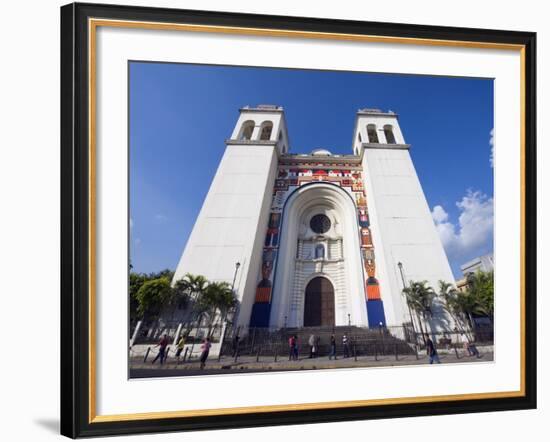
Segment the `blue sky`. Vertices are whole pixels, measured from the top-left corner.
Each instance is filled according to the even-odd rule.
[[[152,272],[166,268],[175,269],[224,150],[224,140],[229,138],[238,117],[238,109],[244,105],[275,104],[284,106],[292,153],[305,153],[322,146],[335,153],[350,154],[355,113],[360,108],[368,107],[396,111],[406,142],[412,144],[411,155],[456,278],[460,275],[460,263],[493,250],[493,171],[492,167],[493,83],[492,79],[482,79],[260,68],[253,68],[132,62],[130,66],[130,256],[135,272]]]

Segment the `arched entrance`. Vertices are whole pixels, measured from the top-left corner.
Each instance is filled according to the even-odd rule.
[[[334,319],[330,322],[337,326],[355,325],[364,327],[368,325],[363,274],[363,267],[360,238],[357,234],[357,209],[353,197],[344,189],[334,184],[323,182],[312,182],[303,185],[292,192],[285,202],[281,216],[278,239],[279,249],[273,272],[273,284],[269,325],[273,327],[303,327],[305,318],[304,303],[307,283],[314,277],[324,277],[333,283]],[[323,218],[315,215],[326,215],[330,224]],[[307,317],[306,323],[311,323]],[[318,317],[316,323],[321,321]]]
[[[335,326],[334,288],[332,284],[327,278],[321,277],[316,277],[308,283],[305,292],[304,319],[304,327],[323,326]]]

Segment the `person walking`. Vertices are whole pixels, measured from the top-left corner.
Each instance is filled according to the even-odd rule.
[[[298,336],[296,335],[294,335],[294,360],[298,361],[299,351],[299,343]]]
[[[200,370],[204,369],[209,353],[211,346],[210,338],[208,336],[203,342],[201,346],[200,365]]]
[[[232,356],[234,357],[237,355],[239,348],[240,337],[238,333],[237,333],[234,338],[233,341],[233,351]]]
[[[184,350],[186,340],[185,335],[182,334],[179,339],[176,345],[176,357],[178,361],[179,362],[183,348]]]
[[[331,335],[330,341],[330,345],[329,360],[332,360],[333,356],[335,360],[337,359],[336,352],[336,340],[334,335]]]
[[[343,348],[344,358],[348,358],[350,353],[349,350],[349,340],[346,333],[343,334],[342,340]]]
[[[439,364],[441,363],[438,356],[437,351],[433,342],[430,338],[429,335],[426,335],[426,346],[427,354],[429,357],[429,363],[432,364],[435,362]]]
[[[474,356],[477,358],[481,358],[481,356],[474,342],[468,342],[468,351],[470,355],[470,356]]]
[[[461,341],[463,345],[463,349],[468,353],[468,356],[472,356],[472,352],[470,346],[469,340],[465,333],[462,332],[461,335]]]
[[[313,357],[316,358],[318,357],[319,348],[320,340],[320,336],[316,336],[315,339],[313,351]]]
[[[294,359],[295,347],[296,342],[295,339],[294,335],[293,335],[291,336],[290,336],[288,341],[289,349],[289,361],[293,360]]]
[[[168,337],[165,333],[159,342],[155,347],[159,347],[159,351],[156,357],[153,359],[152,363],[153,365],[156,361],[156,360],[160,358],[160,363],[162,366],[166,357],[166,348],[168,344]]]
[[[314,357],[315,351],[315,346],[316,338],[314,334],[311,334],[309,338],[308,342],[310,349],[310,353],[309,357],[310,359]]]

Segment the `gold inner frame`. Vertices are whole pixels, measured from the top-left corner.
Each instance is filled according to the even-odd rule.
[[[314,410],[341,408],[450,401],[508,398],[525,396],[525,217],[525,140],[526,132],[525,110],[526,106],[525,55],[525,46],[518,44],[505,44],[497,43],[398,37],[270,29],[170,23],[147,22],[90,18],[88,22],[89,48],[89,76],[88,80],[89,92],[89,214],[89,358],[89,423],[111,422],[170,418],[278,412],[283,411]],[[96,268],[96,95],[96,31],[99,26],[108,27],[228,34],[316,39],[430,46],[459,47],[518,51],[520,55],[520,203],[521,216],[520,241],[520,390],[513,391],[378,399],[243,407],[154,412],[108,415],[96,415],[96,286],[95,282]]]

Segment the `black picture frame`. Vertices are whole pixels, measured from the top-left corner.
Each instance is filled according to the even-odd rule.
[[[72,438],[124,434],[230,428],[418,416],[536,408],[536,123],[536,33],[525,32],[353,21],[140,7],[74,3],[61,7],[61,393],[61,434]],[[166,23],[180,23],[234,27],[364,35],[499,44],[522,45],[524,53],[524,238],[524,268],[522,285],[524,292],[524,396],[461,400],[329,408],[314,410],[296,410],[190,417],[155,417],[136,420],[124,419],[104,422],[91,420],[90,375],[90,292],[90,243],[88,233],[90,225],[89,202],[90,198],[89,173],[90,160],[87,148],[90,136],[89,119],[89,31],[88,22],[89,18],[98,18]]]

